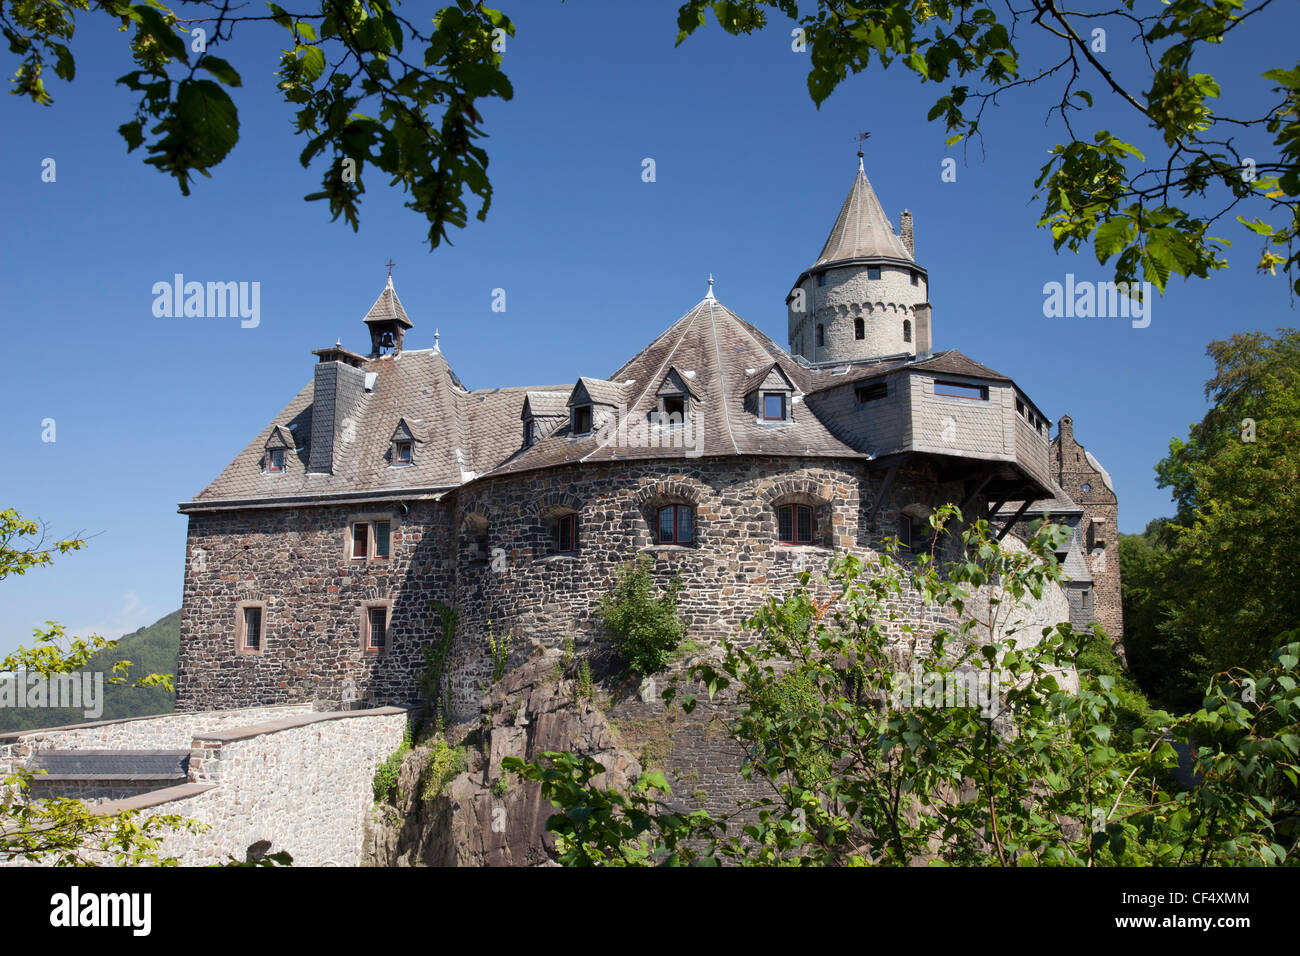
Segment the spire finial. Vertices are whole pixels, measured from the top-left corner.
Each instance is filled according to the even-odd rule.
[[[391,281],[392,269],[395,264],[391,257],[387,263],[388,277]]]
[[[435,339],[434,352],[440,352],[440,346],[439,342],[440,336],[438,329],[435,329],[434,339]]]
[[[859,172],[865,172],[864,165],[864,153],[863,146],[865,142],[871,136],[870,132],[864,131],[860,131],[855,137],[858,143],[857,156],[859,160]]]
[[[706,296],[706,300],[714,300],[713,286],[715,281],[711,272],[708,278],[708,290]]]

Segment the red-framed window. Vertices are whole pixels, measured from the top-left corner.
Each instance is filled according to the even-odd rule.
[[[386,607],[369,607],[366,612],[366,637],[365,650],[373,652],[381,652],[386,649],[387,635],[388,611]]]
[[[284,449],[268,449],[268,472],[282,472],[284,469]]]
[[[560,516],[555,525],[555,549],[557,553],[571,553],[577,551],[577,515],[572,513]]]
[[[763,393],[763,420],[786,420],[786,396],[782,393]]]
[[[248,651],[259,651],[262,637],[262,608],[254,606],[243,608],[243,648]]]
[[[686,505],[669,505],[660,508],[658,512],[658,544],[693,544],[693,509]]]
[[[398,464],[412,464],[412,442],[408,441],[397,441],[395,445],[394,461]]]
[[[810,506],[789,504],[778,507],[778,535],[780,543],[793,544],[811,544],[813,539],[813,511]]]
[[[352,551],[351,556],[353,560],[366,560],[369,556],[369,524],[365,522],[358,522],[353,525],[352,540]]]

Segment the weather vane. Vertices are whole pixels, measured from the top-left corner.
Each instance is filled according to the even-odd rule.
[[[861,131],[856,134],[854,138],[858,143],[858,154],[859,156],[863,155],[863,147],[866,140],[870,138],[871,133],[866,131]]]

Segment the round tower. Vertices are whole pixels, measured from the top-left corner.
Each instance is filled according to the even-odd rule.
[[[815,364],[930,354],[931,336],[927,273],[914,259],[912,214],[904,210],[900,222],[902,235],[896,234],[865,174],[861,150],[856,178],[817,261],[800,275],[787,298],[789,350]]]

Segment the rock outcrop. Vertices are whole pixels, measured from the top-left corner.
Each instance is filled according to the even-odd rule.
[[[447,744],[438,739],[418,743],[403,760],[394,797],[374,808],[366,834],[365,859],[370,866],[492,866],[546,865],[552,861],[554,835],[546,831],[546,821],[555,811],[536,784],[502,771],[500,760],[511,755],[532,762],[548,751],[570,751],[591,756],[607,768],[593,783],[625,790],[640,776],[643,768],[635,755],[619,747],[605,715],[577,692],[576,681],[558,674],[565,662],[561,651],[547,652],[506,675],[482,700],[483,715],[478,722],[458,725],[445,732],[446,741],[464,750],[465,770],[444,783],[438,779],[440,768],[448,763]]]

